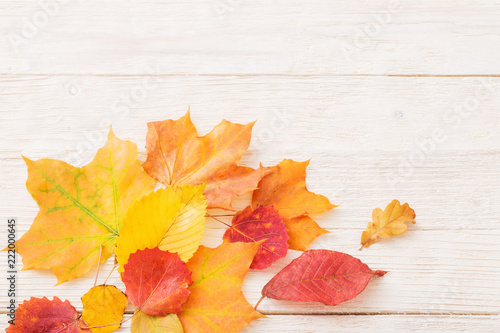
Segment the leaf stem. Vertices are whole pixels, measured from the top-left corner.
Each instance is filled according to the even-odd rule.
[[[206,216],[211,218],[225,225],[230,228],[232,228],[232,226],[217,218],[216,215],[211,215],[207,213]]]
[[[234,214],[220,214],[212,215],[207,213],[206,216],[209,217],[233,217],[236,215]]]
[[[254,308],[254,310],[257,310],[257,308],[263,299],[265,299],[266,296],[262,296],[257,303]]]
[[[117,266],[116,263],[115,263],[112,269],[105,280],[104,284],[105,286],[107,282],[112,273],[116,267]]]
[[[98,262],[96,275],[94,283],[94,287],[96,286],[99,274],[101,261],[102,251],[102,245],[100,245],[100,250]]]
[[[83,330],[90,330],[96,328],[100,328],[112,326],[119,325],[121,326],[124,323],[128,321],[134,317],[138,312],[137,310],[132,316],[120,322],[116,323],[109,324],[96,326],[83,327],[79,326],[78,327]]]

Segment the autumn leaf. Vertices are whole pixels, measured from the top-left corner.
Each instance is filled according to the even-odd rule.
[[[363,291],[371,278],[376,275],[382,276],[388,272],[382,271],[373,271],[359,260],[347,254],[328,250],[308,250],[288,265],[269,281],[263,288],[261,300],[266,297],[281,300],[288,300],[302,302],[313,301],[333,306],[353,298]]]
[[[27,188],[39,206],[39,211],[30,229],[16,243],[16,249],[23,257],[24,270],[31,269],[52,269],[58,278],[58,284],[74,279],[88,272],[99,260],[104,261],[112,254],[121,223],[127,209],[136,200],[154,188],[155,181],[144,172],[137,158],[138,154],[135,143],[118,139],[110,129],[107,141],[103,148],[99,149],[91,162],[79,169],[59,160],[45,159],[34,161],[24,157],[28,170]],[[101,246],[103,254],[99,257]]]
[[[328,231],[319,227],[309,214],[318,214],[330,209],[337,207],[329,202],[328,198],[311,192],[307,190],[305,179],[306,177],[306,171],[309,161],[301,162],[285,159],[275,167],[276,172],[271,173],[263,178],[259,184],[259,188],[253,193],[252,204],[253,208],[271,205],[280,212],[278,213],[283,217],[289,233],[289,245],[290,249],[304,251],[316,237]]]
[[[114,286],[108,285],[100,285],[92,288],[81,298],[83,305],[82,319],[91,327],[98,326],[104,326],[104,327],[92,328],[92,333],[110,333],[120,328],[120,324],[110,326],[106,326],[111,324],[122,322],[124,312],[128,304],[128,299],[125,294]]]
[[[227,242],[244,242],[249,243],[264,240],[256,254],[250,267],[253,269],[263,269],[268,267],[273,263],[286,255],[288,247],[288,234],[283,219],[272,206],[267,207],[261,206],[254,210],[249,206],[237,213],[232,220],[232,225],[226,231],[223,236],[223,240]]]
[[[129,210],[120,229],[120,234],[116,242],[116,259],[120,266],[118,270],[122,274],[124,266],[127,262],[129,255],[139,250],[158,247],[162,250],[167,250],[171,252],[177,252],[183,261],[187,261],[194,253],[199,245],[204,228],[206,209],[206,202],[203,194],[204,186],[192,186],[184,185],[176,187],[168,187],[149,194],[134,204]]]
[[[241,285],[258,250],[261,242],[251,243],[237,242],[239,243],[224,243],[214,249],[201,246],[187,264],[188,269],[193,272],[192,278],[194,282],[190,288],[191,295],[183,307],[183,311],[178,315],[186,333],[237,332],[253,320],[264,317],[247,302],[241,290]]]
[[[406,232],[408,227],[405,223],[407,222],[416,223],[415,218],[416,216],[414,210],[410,208],[408,204],[401,205],[398,200],[393,200],[383,211],[379,208],[373,209],[372,216],[373,222],[368,223],[367,229],[362,233],[361,240],[361,249],[364,247],[368,247],[377,241],[378,237],[389,239],[391,236],[400,235]]]
[[[83,321],[79,319],[79,315],[75,308],[70,303],[68,300],[62,302],[58,297],[54,297],[52,301],[45,297],[41,298],[33,298],[20,304],[15,313],[16,317],[15,321],[15,325],[11,325],[6,329],[6,333],[37,333],[41,332],[66,333],[78,333],[89,332],[89,329],[82,329],[88,326]]]
[[[301,251],[305,251],[310,244],[319,236],[325,233],[330,232],[322,228],[310,217],[306,215],[301,216],[283,220],[288,231],[289,241],[288,239],[289,248],[295,250]]]
[[[165,316],[171,313],[177,314],[181,311],[181,307],[186,301],[190,294],[188,287],[191,283],[191,272],[186,268],[186,264],[182,261],[176,253],[172,253],[167,251],[163,251],[158,248],[150,249],[147,248],[131,254],[122,276],[122,280],[126,287],[126,292],[131,302],[143,312],[150,316]]]
[[[147,146],[147,159],[143,166],[148,174],[165,185],[206,184],[205,194],[209,208],[218,208],[231,209],[231,202],[233,197],[242,195],[247,192],[254,190],[262,177],[271,172],[270,168],[260,167],[256,170],[238,165],[240,159],[249,146],[252,128],[254,123],[244,125],[232,123],[224,120],[205,136],[199,137],[196,129],[190,118],[189,109],[185,116],[177,120],[167,120],[148,123]]]
[[[167,316],[162,317],[160,316],[149,316],[141,311],[137,309],[133,316],[131,326],[131,332],[134,333],[184,333],[183,329],[179,319],[176,314],[170,314]]]

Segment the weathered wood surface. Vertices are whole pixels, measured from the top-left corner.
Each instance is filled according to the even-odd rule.
[[[286,157],[301,161],[311,158],[307,181],[311,190],[328,196],[341,207],[315,218],[332,233],[320,237],[311,247],[344,251],[361,259],[375,269],[390,270],[384,278],[374,279],[360,297],[333,308],[315,304],[264,300],[259,307],[271,319],[256,321],[245,332],[307,331],[312,332],[403,331],[494,331],[499,324],[500,238],[499,224],[500,208],[500,66],[496,58],[500,50],[500,27],[497,17],[500,1],[425,1],[401,4],[370,38],[348,58],[340,47],[354,42],[358,31],[377,23],[377,14],[388,8],[392,1],[325,1],[293,2],[236,1],[223,13],[214,6],[221,1],[105,1],[97,2],[69,1],[32,37],[15,51],[9,39],[41,10],[40,3],[8,0],[0,4],[0,34],[3,38],[0,50],[0,218],[18,217],[18,237],[28,230],[38,210],[25,187],[27,173],[20,154],[35,160],[43,157],[58,158],[79,166],[89,162],[103,142],[110,123],[119,137],[137,142],[143,160],[147,121],[181,117],[190,105],[193,121],[204,134],[223,118],[240,123],[257,120],[252,143],[242,163],[249,166],[274,165]],[[417,222],[406,234],[358,252],[359,238],[375,207],[383,207],[394,198],[410,203],[417,213]],[[57,296],[69,300],[81,311],[80,297],[93,285],[95,270],[80,279],[55,287],[56,279],[51,272],[27,271],[18,272],[18,302],[33,296]],[[249,272],[243,290],[250,303],[256,304],[263,284],[300,253],[294,252],[263,272]],[[217,247],[225,227],[209,219],[203,244]],[[4,316],[9,299],[5,292],[0,295],[0,313]],[[111,267],[111,260],[102,267],[101,282]],[[248,204],[248,195],[235,203],[241,208]],[[4,227],[0,230],[1,244],[8,238]],[[0,279],[0,288],[6,291],[7,279]],[[109,281],[122,286],[116,274]],[[0,265],[6,271],[6,254]],[[7,320],[0,320],[2,329]]]

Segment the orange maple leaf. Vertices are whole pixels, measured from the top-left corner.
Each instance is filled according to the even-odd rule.
[[[285,224],[289,232],[288,234],[290,238],[288,242],[291,249],[304,251],[315,238],[328,231],[319,227],[317,223],[307,215],[321,213],[327,210],[337,207],[329,202],[328,198],[324,196],[316,194],[307,190],[305,179],[306,177],[306,171],[309,161],[301,162],[286,159],[273,168],[276,171],[264,177],[259,184],[259,188],[254,192],[252,200],[252,207],[265,206],[271,205],[278,210],[280,214],[284,219]]]
[[[190,286],[191,295],[183,307],[183,311],[179,314],[179,318],[184,328],[184,333],[238,332],[249,323],[254,320],[265,316],[256,311],[246,300],[241,290],[243,280],[262,242],[250,243],[224,243],[214,249],[201,246],[187,264],[188,269],[192,271],[192,279],[194,283]]]
[[[39,211],[31,227],[16,243],[16,249],[23,258],[24,269],[52,269],[57,276],[59,284],[83,275],[98,263],[100,257],[102,262],[110,257],[113,252],[121,223],[129,206],[140,197],[153,189],[155,181],[144,172],[139,161],[136,145],[129,141],[119,140],[110,129],[106,145],[98,151],[90,163],[80,168],[72,166],[62,161],[50,159],[42,159],[35,161],[24,158],[28,168],[27,188],[39,206]]]
[[[186,115],[177,120],[167,120],[148,123],[148,130],[146,147],[148,155],[143,167],[149,175],[166,185],[200,184],[207,183],[204,194],[208,203],[208,208],[215,208],[232,209],[231,204],[232,198],[256,189],[259,181],[273,169],[260,167],[256,169],[239,166],[238,162],[248,147],[250,142],[253,123],[244,125],[232,123],[224,120],[205,136],[198,136],[197,131],[190,118],[189,109]]]

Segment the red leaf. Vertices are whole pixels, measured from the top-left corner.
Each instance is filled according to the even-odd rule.
[[[245,242],[247,243],[260,241],[265,239],[265,242],[261,244],[255,256],[250,268],[255,269],[263,269],[268,267],[280,258],[286,255],[288,248],[288,242],[289,236],[284,222],[278,211],[271,206],[266,207],[260,206],[253,211],[250,205],[233,217],[231,228],[226,231],[223,237],[224,241],[232,243],[235,242]]]
[[[181,307],[188,299],[190,292],[187,288],[192,282],[191,277],[191,273],[187,268],[185,263],[181,261],[177,253],[171,253],[167,251],[163,251],[158,248],[151,249],[147,249],[137,251],[130,255],[128,262],[124,267],[124,271],[122,275],[122,279],[126,287],[126,293],[132,303],[140,309],[144,313],[151,316],[165,316],[171,313],[177,314],[181,311]]]
[[[68,300],[62,302],[58,297],[54,297],[52,301],[45,297],[40,299],[32,297],[31,299],[20,304],[15,313],[16,317],[15,321],[15,325],[10,325],[6,330],[7,333],[36,333],[40,332],[59,333],[73,333],[90,332],[79,327],[88,327],[82,320],[79,320],[79,316],[76,310]]]
[[[353,298],[363,291],[371,278],[375,275],[383,276],[387,271],[373,271],[366,265],[359,260],[347,254],[328,250],[310,250],[305,252],[298,258],[294,260],[269,281],[262,291],[262,296],[281,300],[302,301],[314,301],[333,306]]]

